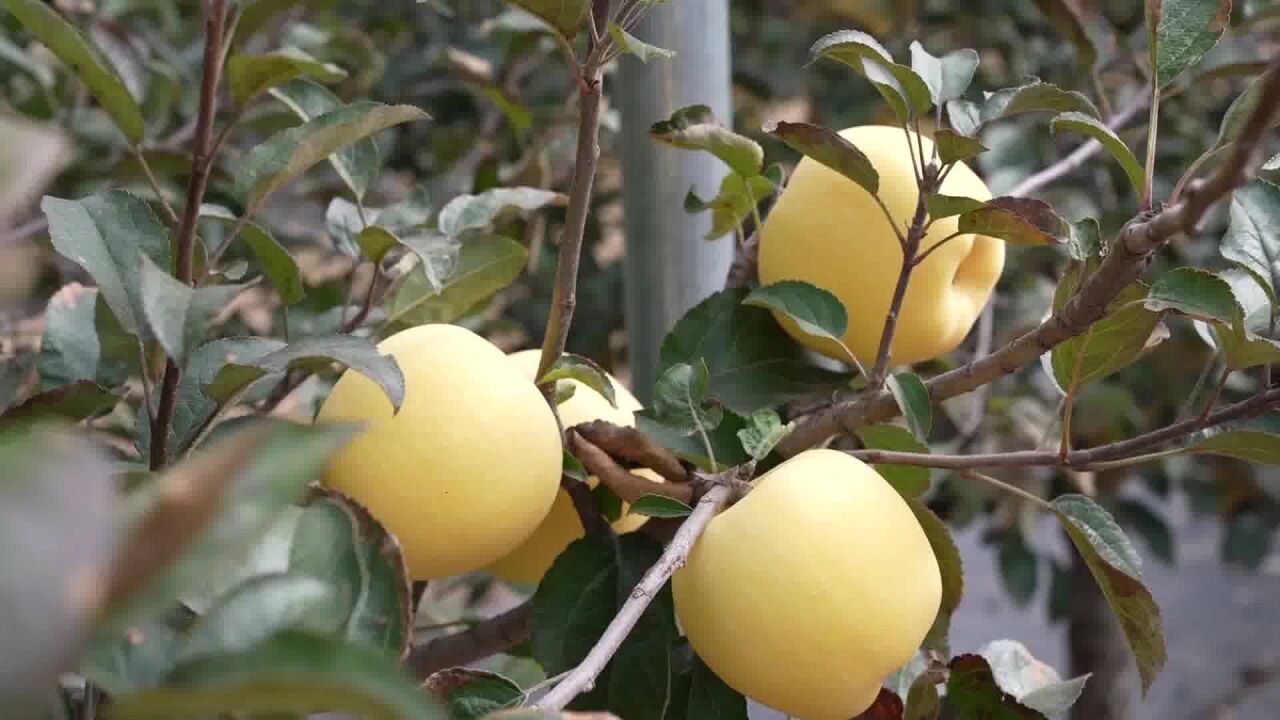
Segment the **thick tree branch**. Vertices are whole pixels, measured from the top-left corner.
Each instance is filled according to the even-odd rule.
[[[1096,140],[1089,140],[1074,151],[1046,168],[1030,176],[1004,195],[1022,197],[1030,195],[1043,187],[1072,172],[1078,168],[1102,149],[1101,143]],[[1118,130],[1140,115],[1143,110],[1149,107],[1151,98],[1148,93],[1140,93],[1131,103],[1120,110],[1107,122],[1109,129]]]
[[[635,428],[618,426],[602,420],[576,425],[571,429],[613,457],[628,461],[653,470],[669,482],[681,483],[690,481],[690,474],[675,456],[662,446]]]
[[[1084,331],[1103,316],[1107,307],[1120,291],[1139,278],[1155,251],[1178,234],[1192,232],[1210,206],[1252,177],[1260,141],[1280,101],[1280,56],[1271,62],[1259,102],[1225,162],[1206,180],[1193,183],[1180,201],[1157,213],[1138,216],[1122,229],[1098,269],[1060,310],[1035,328],[990,355],[933,378],[925,384],[934,403],[971,391],[1036,361],[1044,353]],[[822,443],[840,432],[894,417],[899,412],[891,394],[881,389],[832,406],[804,418],[778,448],[788,456]]]
[[[224,38],[228,16],[228,0],[206,0],[203,5],[205,40],[200,98],[192,155],[192,172],[177,237],[176,278],[187,284],[192,284],[194,249],[196,228],[212,165],[213,122],[216,114],[222,66]],[[168,433],[174,415],[181,369],[171,357],[166,364],[157,407],[150,433],[150,465],[153,470],[163,467],[168,461]]]
[[[584,660],[573,670],[538,703],[538,708],[561,710],[578,695],[589,690],[602,670],[616,652],[650,604],[677,569],[683,566],[695,542],[730,497],[731,489],[728,485],[717,485],[703,496],[694,510],[687,518],[658,561],[647,571],[613,620]]]
[[[440,670],[467,665],[481,659],[503,652],[529,639],[531,634],[530,619],[532,612],[532,600],[513,609],[472,626],[465,631],[441,637],[413,647],[408,658],[408,664],[415,676],[423,679]]]
[[[660,495],[674,498],[689,505],[694,499],[694,486],[689,483],[658,483],[631,472],[619,464],[605,451],[578,433],[574,428],[566,433],[570,450],[590,473],[596,477],[624,502],[632,503],[645,495]]]

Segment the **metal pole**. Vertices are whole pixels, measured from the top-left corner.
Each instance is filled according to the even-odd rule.
[[[626,306],[633,388],[641,401],[647,404],[656,375],[660,346],[665,335],[685,311],[721,288],[733,255],[733,241],[727,237],[710,243],[702,239],[711,226],[708,214],[690,215],[683,210],[683,200],[692,185],[704,197],[714,196],[728,168],[710,155],[657,145],[648,135],[650,125],[686,105],[707,104],[723,124],[732,122],[729,0],[696,0],[656,6],[635,33],[639,39],[677,52],[672,60],[651,59],[647,65],[632,57],[622,57],[616,98],[622,114],[622,151],[627,241],[625,270]]]

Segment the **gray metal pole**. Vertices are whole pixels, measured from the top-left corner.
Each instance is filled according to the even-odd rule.
[[[685,311],[722,287],[733,253],[733,242],[728,236],[710,244],[702,239],[711,226],[708,214],[690,215],[683,210],[683,200],[692,185],[704,197],[714,196],[728,168],[710,155],[657,145],[648,135],[650,125],[686,105],[707,104],[726,125],[732,120],[729,0],[684,0],[655,7],[635,34],[642,40],[677,52],[672,60],[653,59],[647,65],[631,57],[622,57],[616,97],[622,116],[622,151],[627,240],[626,273],[626,307],[633,386],[640,401],[647,403],[656,375],[660,345],[666,333]]]

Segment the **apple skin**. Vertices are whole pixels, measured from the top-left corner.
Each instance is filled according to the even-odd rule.
[[[562,444],[555,418],[538,389],[496,346],[467,329],[455,325],[433,324],[406,329],[380,342],[379,350],[395,357],[405,377],[405,397],[398,415],[384,394],[373,382],[356,372],[344,372],[318,414],[317,422],[358,421],[367,429],[332,459],[322,482],[362,503],[401,543],[412,580],[425,580],[476,571],[511,551],[528,538],[547,515],[558,492],[562,466]]]
[[[487,568],[491,574],[509,582],[532,585],[538,583],[560,553],[573,541],[584,536],[585,532],[568,492],[561,489],[551,511],[532,536],[511,553]],[[575,388],[574,395],[557,407],[565,428],[597,420],[604,420],[619,426],[634,427],[634,413],[644,406],[610,374],[618,407],[614,407],[600,394],[578,381],[568,380]],[[510,358],[528,378],[534,378],[540,358],[540,350],[532,349],[511,354]],[[628,507],[624,502],[621,517],[611,525],[619,535],[637,530],[649,519],[645,516],[628,513]],[[655,482],[662,482],[662,478],[651,470],[642,468],[632,471]],[[588,482],[593,488],[599,481],[593,475]]]
[[[873,196],[850,179],[806,157],[799,162],[786,187],[764,223],[759,252],[759,277],[764,285],[786,280],[802,280],[831,292],[845,305],[850,321],[843,340],[863,365],[873,365],[904,256],[896,235]],[[949,353],[963,341],[991,295],[1004,267],[1005,242],[986,236],[967,234],[948,241],[913,271],[900,313],[890,355],[892,363],[904,365],[926,361]],[[870,125],[846,129],[840,133],[866,155],[880,175],[879,196],[905,234],[917,207],[918,189],[904,131],[898,127]],[[957,163],[940,187],[941,194],[988,201],[992,195],[981,179],[963,163]],[[788,318],[775,314],[788,333],[807,347],[839,360],[848,358],[833,341],[807,335]],[[958,216],[936,220],[920,244],[922,252],[958,231]],[[932,156],[933,140],[920,136],[926,157]]]
[[[724,682],[742,694],[802,720],[847,720],[862,713],[874,700],[885,677],[912,658],[934,621],[941,603],[941,576],[931,545],[907,503],[873,468],[846,454],[830,449],[813,449],[798,454],[757,479],[750,494],[712,520],[673,579],[675,610],[694,651]]]

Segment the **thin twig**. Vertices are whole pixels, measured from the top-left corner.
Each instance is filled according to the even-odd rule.
[[[1050,509],[1049,503],[1043,499],[1027,491],[993,477],[971,470],[966,470],[960,474],[967,478],[980,481],[1005,492],[1016,495],[1044,509]]]
[[[176,278],[187,285],[192,284],[195,234],[200,209],[206,190],[213,158],[210,152],[222,65],[224,32],[227,24],[227,0],[207,0],[204,5],[205,45],[199,106],[193,150],[192,176],[189,182],[186,202],[177,235],[178,256],[176,266]],[[168,435],[175,411],[181,369],[171,357],[166,363],[155,420],[152,424],[150,446],[150,465],[153,470],[162,468],[168,461]]]
[[[573,431],[612,456],[649,468],[660,475],[669,482],[680,483],[689,481],[689,473],[676,457],[667,449],[635,428],[618,426],[603,420],[573,426]]]
[[[901,309],[909,283],[910,277],[916,265],[916,257],[923,237],[928,215],[925,199],[927,194],[924,180],[921,180],[921,187],[914,216],[906,237],[905,243],[902,249],[903,255],[899,275],[884,323],[874,367],[868,379],[868,387],[873,391],[882,389],[890,360],[890,353]]]
[[[144,173],[152,190],[161,206],[171,227],[177,227],[180,223],[179,218],[160,186],[158,180],[144,154],[138,145],[130,145],[131,150]]]
[[[729,498],[732,489],[726,485],[716,485],[703,496],[694,510],[687,518],[658,561],[647,571],[585,659],[537,703],[540,709],[561,710],[580,694],[589,690],[605,666],[614,655],[650,604],[677,569],[684,565],[693,546],[707,526]]]
[[[689,483],[659,483],[633,473],[620,465],[606,452],[578,433],[570,429],[566,434],[570,452],[582,463],[586,470],[597,478],[624,502],[631,503],[646,495],[659,495],[674,498],[688,504],[693,501],[694,487]]]

